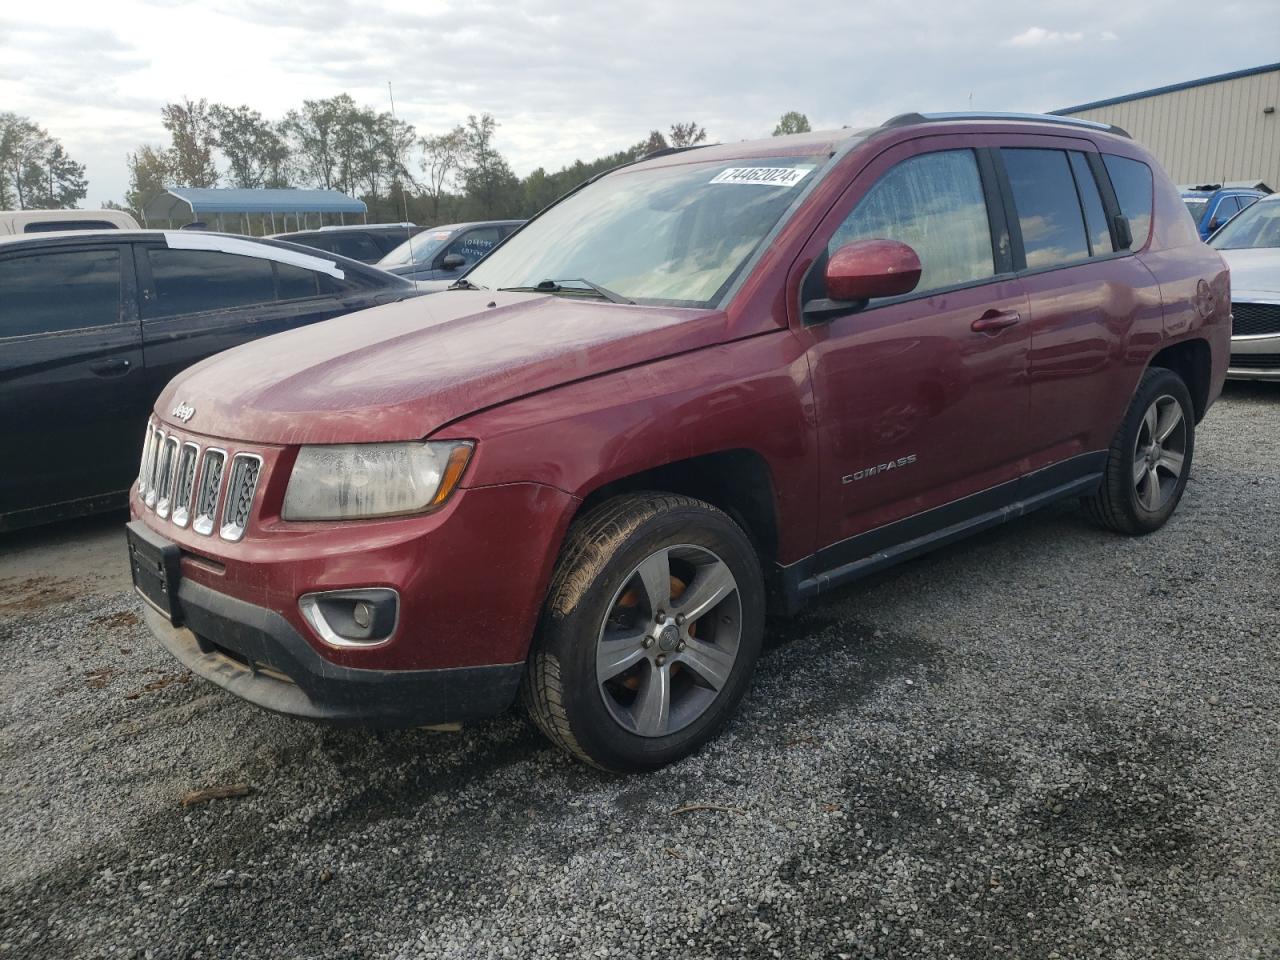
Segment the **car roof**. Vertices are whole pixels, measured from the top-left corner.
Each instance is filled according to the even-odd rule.
[[[0,236],[0,251],[24,244],[33,246],[70,244],[88,239],[124,242],[131,240],[164,240],[172,249],[190,249],[218,251],[288,263],[337,276],[349,270],[367,275],[386,276],[384,271],[340,255],[267,237],[259,238],[209,231],[156,230],[140,229],[54,231],[45,233],[8,236]]]
[[[1064,126],[1092,134],[1131,139],[1121,128],[1098,122],[1045,114],[999,113],[965,113],[905,113],[894,117],[877,127],[845,128],[779,136],[746,141],[660,150],[623,167],[654,167],[697,162],[722,162],[755,159],[810,156],[836,153],[873,136],[889,131],[920,126],[1007,126],[1021,132],[1062,134]]]
[[[411,223],[379,223],[371,224],[328,225],[320,227],[286,231],[265,235],[269,238],[277,238],[310,235],[332,235],[345,232],[358,232],[356,233],[403,231],[409,229],[420,231],[427,228]]]

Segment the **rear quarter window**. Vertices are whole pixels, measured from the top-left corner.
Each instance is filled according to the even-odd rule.
[[[1103,153],[1103,160],[1115,192],[1121,213],[1128,220],[1132,239],[1131,249],[1138,250],[1145,246],[1150,234],[1154,188],[1152,171],[1146,164],[1136,160]]]

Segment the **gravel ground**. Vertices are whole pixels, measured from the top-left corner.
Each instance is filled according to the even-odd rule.
[[[748,701],[724,735],[703,753],[648,777],[608,778],[561,757],[514,714],[458,734],[337,731],[267,715],[188,675],[148,638],[121,577],[123,549],[116,518],[0,541],[0,863],[0,957],[364,958],[585,957],[1275,958],[1280,955],[1280,544],[1280,387],[1232,386],[1201,428],[1192,483],[1171,525],[1148,539],[1122,539],[1095,530],[1072,504],[1051,509],[838,593],[797,620],[775,624]],[[248,783],[249,795],[182,808],[190,789]]]

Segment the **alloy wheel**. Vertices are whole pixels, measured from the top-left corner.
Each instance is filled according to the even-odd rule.
[[[736,662],[742,634],[741,607],[738,585],[726,562],[707,547],[675,544],[652,553],[633,570],[613,597],[597,638],[596,674],[599,691],[612,717],[627,731],[645,737],[660,737],[682,730],[705,713],[728,682]]]
[[[1154,400],[1145,413],[1136,438],[1133,459],[1133,481],[1138,504],[1148,511],[1157,513],[1173,496],[1184,470],[1187,435],[1187,426],[1181,405],[1172,395],[1164,394]]]

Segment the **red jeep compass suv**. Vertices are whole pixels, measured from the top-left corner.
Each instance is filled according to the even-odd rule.
[[[1114,127],[1050,117],[906,114],[878,127],[663,152],[595,178],[536,217],[440,295],[377,308],[229,350],[177,376],[156,404],[128,529],[133,572],[153,633],[187,667],[255,704],[294,715],[382,726],[469,721],[505,710],[520,695],[538,726],[559,746],[606,769],[651,768],[683,755],[711,738],[742,698],[761,644],[766,606],[785,610],[860,576],[1064,497],[1078,497],[1104,526],[1133,535],[1157,530],[1177,507],[1191,466],[1195,426],[1221,390],[1229,354],[1229,276],[1218,253],[1202,244],[1176,190],[1148,153]]]

